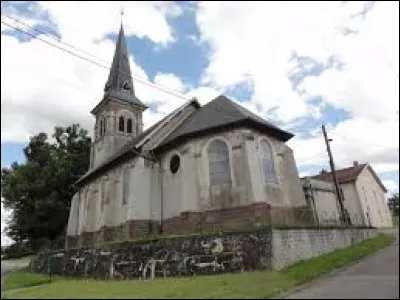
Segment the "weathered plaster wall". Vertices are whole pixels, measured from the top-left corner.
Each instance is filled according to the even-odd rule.
[[[323,225],[331,225],[340,224],[339,211],[339,207],[333,183],[325,181],[308,178],[304,178],[302,181],[303,185],[303,189],[305,194],[309,198],[310,204],[315,210],[316,217],[319,223]]]
[[[343,204],[349,213],[351,221],[353,225],[363,225],[368,226],[369,224],[366,217],[363,212],[363,209],[360,202],[359,195],[357,192],[356,187],[354,182],[347,183],[339,184],[343,192],[344,199]]]
[[[372,174],[369,168],[365,168],[360,174],[357,179],[355,186],[357,192],[361,203],[362,211],[365,217],[368,215],[372,226],[379,228],[384,227],[392,227],[392,221],[391,214],[389,210],[384,192]]]
[[[124,238],[147,234],[150,228],[159,227],[162,218],[170,231],[174,224],[183,224],[175,221],[185,213],[200,213],[215,210],[233,209],[252,205],[256,203],[266,204],[280,208],[278,214],[274,214],[274,221],[280,222],[281,216],[285,218],[285,223],[290,223],[293,216],[289,210],[294,207],[299,208],[307,206],[304,196],[291,149],[282,142],[246,128],[238,128],[228,131],[193,139],[163,154],[160,164],[151,162],[141,157],[134,158],[114,168],[86,185],[76,196],[72,204],[76,208],[71,210],[68,228],[68,236],[84,235],[99,242]],[[210,186],[209,171],[208,146],[215,138],[223,141],[228,145],[231,183]],[[272,146],[277,182],[266,182],[261,168],[259,144],[262,139],[268,140]],[[129,188],[126,204],[122,201],[124,169],[128,169],[129,179]],[[180,158],[180,166],[176,174],[170,171],[170,161],[175,154]],[[208,220],[198,220],[204,223],[222,223],[217,220],[211,220],[212,216],[219,218],[221,214],[207,214]],[[224,214],[228,217],[243,219],[255,216]],[[179,117],[171,123],[179,121]],[[190,114],[189,110],[184,114]],[[80,242],[81,245],[88,242]]]

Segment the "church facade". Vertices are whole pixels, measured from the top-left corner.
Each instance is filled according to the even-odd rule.
[[[270,222],[282,212],[292,212],[292,216],[296,216],[296,210],[307,210],[308,206],[302,188],[292,150],[285,144],[293,135],[273,125],[222,95],[203,106],[195,99],[189,101],[146,130],[142,128],[142,113],[148,108],[136,96],[132,79],[123,27],[121,25],[109,77],[104,89],[104,97],[92,111],[95,118],[95,132],[92,144],[89,171],[76,182],[78,191],[72,199],[67,230],[66,247],[82,246],[107,241],[119,241],[158,232],[186,232],[209,226],[238,226],[243,223]]]

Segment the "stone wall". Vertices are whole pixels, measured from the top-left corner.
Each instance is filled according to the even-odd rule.
[[[129,242],[109,245],[91,249],[72,249],[51,253],[51,268],[53,274],[60,274],[68,276],[86,277],[102,279],[141,279],[172,276],[205,275],[205,274],[226,273],[255,270],[270,269],[271,245],[270,239],[271,235],[270,231],[236,233],[208,236],[186,236],[142,242]],[[48,273],[49,253],[42,253],[32,260],[31,267],[34,272]]]
[[[373,229],[299,229],[291,230],[277,229],[272,231],[272,255],[271,264],[273,269],[280,269],[301,260],[306,259],[326,253],[331,252],[336,249],[340,248],[344,248],[368,238],[371,237],[377,233],[377,231]]]
[[[48,271],[48,264],[50,260],[52,273],[69,276],[86,277],[102,279],[143,279],[176,276],[189,276],[247,271],[280,269],[295,262],[345,247],[370,237],[378,232],[372,229],[264,229],[258,231],[238,232],[204,236],[196,235],[166,238],[157,240],[104,245],[96,248],[69,249],[65,251],[38,254],[31,263],[32,271],[44,273]]]

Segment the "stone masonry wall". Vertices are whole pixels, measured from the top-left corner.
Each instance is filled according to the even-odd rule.
[[[128,242],[117,244],[113,244],[99,248],[88,249],[72,249],[51,253],[51,270],[53,274],[60,274],[69,276],[88,277],[102,279],[142,279],[159,277],[176,276],[198,275],[255,270],[270,269],[270,258],[271,232],[267,231],[259,232],[235,233],[210,236],[192,236],[180,237],[141,242]],[[42,253],[32,260],[31,267],[33,271],[43,273],[48,272],[49,253]]]
[[[331,252],[336,249],[344,248],[371,237],[377,233],[377,231],[373,229],[308,229],[282,230],[277,229],[272,231],[272,255],[271,264],[273,269],[281,269],[294,263],[301,260],[306,259],[326,253]]]
[[[264,229],[257,231],[241,232],[204,236],[191,236],[173,237],[151,241],[133,242],[106,245],[96,248],[69,249],[64,251],[38,254],[31,262],[31,269],[36,272],[47,273],[50,260],[52,274],[103,279],[153,279],[159,277],[204,275],[208,274],[229,273],[245,271],[281,269],[300,260],[309,258],[341,248],[346,247],[375,235],[377,231],[372,229]]]

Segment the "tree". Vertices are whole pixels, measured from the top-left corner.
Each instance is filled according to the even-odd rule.
[[[13,163],[9,169],[3,168],[1,172],[1,183],[4,208],[12,210],[11,218],[6,231],[11,238],[18,243],[26,240],[35,251],[42,246],[44,241],[52,240],[64,234],[68,219],[71,199],[76,191],[74,184],[87,170],[89,165],[90,146],[91,142],[87,131],[83,129],[76,123],[65,128],[61,127],[54,127],[53,141],[49,141],[47,134],[43,133],[33,136],[24,151],[26,160],[23,164]]]
[[[394,216],[399,216],[399,193],[394,193],[388,200],[388,204],[389,208]]]

